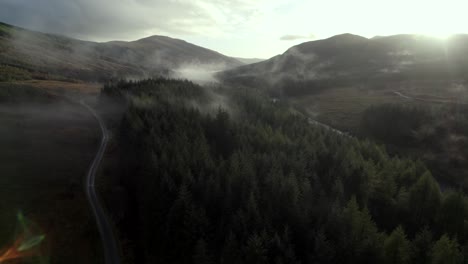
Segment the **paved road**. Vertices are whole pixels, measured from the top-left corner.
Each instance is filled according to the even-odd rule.
[[[88,105],[83,101],[79,102],[95,117],[99,124],[102,134],[101,142],[97,153],[89,169],[86,179],[86,194],[97,222],[98,229],[100,233],[103,245],[106,264],[120,264],[120,259],[119,252],[117,248],[117,244],[110,224],[102,206],[97,196],[95,188],[95,182],[96,174],[104,154],[108,141],[109,136],[103,121],[97,113]]]

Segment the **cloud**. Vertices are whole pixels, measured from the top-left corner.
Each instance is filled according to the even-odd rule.
[[[284,35],[280,37],[280,40],[285,41],[289,41],[303,39],[311,39],[311,40],[316,38],[315,35],[311,34],[307,36],[308,35],[291,35],[287,34],[289,35]]]
[[[236,28],[246,25],[260,13],[259,9],[264,0],[234,0],[230,1],[216,0],[126,0],[40,0],[1,0],[0,5],[0,20],[8,23],[41,31],[66,35],[86,39],[102,40],[121,39],[133,39],[153,34],[170,35],[199,35],[212,36],[226,34],[226,32],[234,32]]]

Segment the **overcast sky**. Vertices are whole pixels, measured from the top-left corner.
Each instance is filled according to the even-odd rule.
[[[215,50],[230,56],[268,58],[284,52],[289,47],[307,41],[324,38],[343,33],[352,33],[367,37],[405,33],[413,33],[439,35],[468,32],[467,0],[424,1],[420,0],[391,0],[387,1],[373,0],[193,0],[0,0],[0,21],[40,31],[63,34],[80,39],[97,41],[120,40],[133,40],[152,35],[164,35],[183,39],[189,42]]]

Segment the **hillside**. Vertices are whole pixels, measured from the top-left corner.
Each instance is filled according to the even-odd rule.
[[[0,23],[0,72],[2,76],[1,81],[24,79],[75,79],[93,81],[98,81],[116,77],[120,78],[147,77],[169,73],[179,67],[187,65],[208,65],[218,70],[243,65],[237,60],[223,55],[214,51],[197,46],[181,40],[162,36],[154,36],[130,42],[117,41],[102,43],[83,41],[61,36],[36,32]]]
[[[464,81],[466,77],[465,73],[468,68],[468,59],[465,55],[468,50],[468,35],[457,35],[445,40],[416,35],[399,35],[369,39],[351,34],[344,34],[321,40],[308,42],[292,47],[282,54],[262,62],[229,70],[222,74],[221,78],[230,82],[264,86],[286,95],[297,95],[311,93],[326,87],[347,86],[379,86],[392,82],[430,80],[451,80]]]

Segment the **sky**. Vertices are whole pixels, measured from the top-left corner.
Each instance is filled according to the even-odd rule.
[[[425,1],[419,0],[228,0],[0,0],[0,21],[39,31],[66,35],[70,37],[93,41],[134,40],[153,35],[163,35],[181,39],[222,53],[229,56],[248,58],[268,58],[282,53],[292,46],[308,41],[321,39],[344,33],[350,33],[367,37],[390,35],[407,33],[443,36],[459,33],[468,33],[468,17],[465,13],[468,7],[468,1],[464,0]]]

